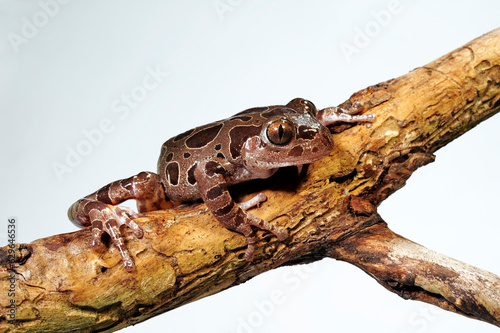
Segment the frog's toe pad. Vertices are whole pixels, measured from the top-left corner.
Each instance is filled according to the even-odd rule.
[[[89,215],[92,227],[92,246],[95,248],[101,246],[101,238],[104,233],[108,234],[121,255],[124,269],[129,272],[134,269],[134,264],[123,240],[120,230],[120,226],[125,225],[132,229],[136,237],[139,238],[143,237],[143,230],[129,217],[137,217],[137,214],[129,208],[121,207],[95,202],[94,207],[90,210]]]

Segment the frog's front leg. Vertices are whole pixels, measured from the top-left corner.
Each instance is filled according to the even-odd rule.
[[[288,236],[287,231],[279,228],[245,211],[266,199],[265,195],[260,194],[241,205],[236,204],[230,195],[227,183],[225,179],[231,171],[232,166],[226,161],[222,159],[213,160],[202,162],[196,167],[194,174],[200,194],[206,205],[216,218],[227,228],[243,234],[246,238],[247,242],[247,248],[244,257],[246,261],[251,261],[254,255],[255,233],[252,227],[256,227],[271,232],[277,236],[279,240],[285,240]]]
[[[133,270],[134,264],[126,248],[119,229],[121,225],[126,225],[134,231],[134,235],[140,239],[143,235],[143,230],[131,219],[138,216],[132,209],[125,207],[118,207],[117,204],[129,199],[135,199],[137,203],[138,212],[150,211],[165,208],[169,205],[165,198],[165,194],[158,175],[150,172],[142,172],[137,175],[129,178],[113,182],[105,186],[97,191],[74,203],[68,210],[68,217],[74,224],[80,227],[92,226],[92,247],[96,248],[101,245],[101,238],[104,233],[108,233],[112,241],[119,251],[123,262],[124,268],[128,271]]]
[[[346,122],[350,123],[361,122],[373,122],[375,119],[375,115],[371,114],[362,115],[358,115],[358,113],[362,112],[364,108],[358,107],[355,103],[350,109],[345,109],[338,107],[328,107],[317,112],[316,117],[324,126],[327,126],[339,122]]]

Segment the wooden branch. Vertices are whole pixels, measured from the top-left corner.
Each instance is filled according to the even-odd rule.
[[[332,247],[330,255],[335,258],[355,264],[377,280],[382,285],[387,289],[406,299],[420,300],[463,315],[483,320],[500,327],[500,277],[488,272],[440,254],[408,240],[390,231],[384,223],[380,223],[364,230],[356,235],[338,243]]]
[[[368,88],[353,95],[343,106],[355,104],[378,116],[371,128],[362,125],[333,129],[344,132],[334,135],[336,146],[331,156],[310,166],[299,180],[293,167],[282,170],[271,180],[252,182],[233,187],[234,195],[242,200],[251,193],[264,191],[269,200],[251,212],[290,231],[290,237],[282,243],[269,233],[260,232],[254,261],[248,264],[242,258],[246,246],[244,237],[223,228],[201,204],[180,207],[173,210],[146,213],[136,220],[145,231],[144,239],[136,240],[129,230],[125,230],[127,244],[138,268],[130,274],[123,271],[116,248],[108,245],[99,251],[90,250],[90,230],[59,235],[15,246],[15,262],[10,267],[8,247],[0,248],[0,290],[15,290],[15,298],[0,297],[0,331],[20,332],[61,331],[114,331],[238,284],[277,266],[311,262],[328,256],[347,261],[366,271],[388,289],[406,298],[422,300],[453,311],[500,326],[499,278],[492,274],[435,253],[392,233],[376,213],[376,207],[389,195],[401,187],[416,168],[433,161],[432,153],[498,111],[500,107],[500,30],[495,30],[423,67],[418,68],[404,76]],[[15,324],[10,323],[11,299],[15,300]]]

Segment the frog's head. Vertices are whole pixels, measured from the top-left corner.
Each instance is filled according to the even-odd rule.
[[[260,113],[264,119],[259,134],[248,137],[242,148],[242,157],[247,167],[259,169],[277,168],[286,166],[307,164],[321,159],[329,155],[333,148],[333,139],[328,129],[315,118],[316,109],[311,102],[301,99],[296,99],[285,106],[270,107],[267,111]]]

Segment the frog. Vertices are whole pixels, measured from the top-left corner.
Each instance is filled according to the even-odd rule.
[[[291,166],[301,166],[323,159],[332,152],[334,145],[333,138],[327,126],[340,122],[374,122],[374,115],[356,115],[354,111],[331,107],[318,111],[311,101],[301,98],[296,98],[285,105],[250,108],[225,119],[191,129],[169,139],[162,145],[157,165],[157,172],[143,171],[131,177],[115,181],[76,201],[68,210],[68,218],[79,228],[89,227],[91,231],[91,247],[97,250],[102,244],[102,236],[107,234],[120,254],[124,269],[129,272],[134,271],[135,265],[119,229],[123,226],[130,228],[139,240],[145,233],[134,220],[140,213],[167,209],[201,199],[213,216],[225,227],[246,237],[246,248],[243,259],[250,262],[255,258],[256,230],[263,230],[274,234],[280,242],[287,239],[288,231],[250,213],[249,210],[267,200],[265,193],[259,193],[247,201],[236,203],[229,191],[230,186],[252,180],[269,178],[281,168]],[[132,208],[117,205],[129,199],[135,199],[137,206],[137,213]]]

